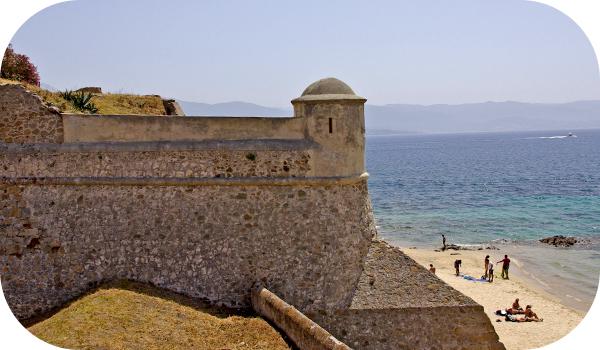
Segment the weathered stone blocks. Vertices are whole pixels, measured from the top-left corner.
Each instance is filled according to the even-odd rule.
[[[207,148],[172,150],[155,147],[148,145],[145,151],[107,147],[72,149],[65,147],[39,147],[35,148],[19,147],[4,148],[0,144],[0,176],[9,177],[118,177],[169,178],[225,178],[304,177],[312,168],[310,150],[240,150]],[[248,154],[253,154],[250,160]]]
[[[61,117],[57,109],[46,105],[39,97],[26,90],[23,86],[16,84],[5,84],[0,86],[0,143],[61,143],[63,139],[63,130]]]

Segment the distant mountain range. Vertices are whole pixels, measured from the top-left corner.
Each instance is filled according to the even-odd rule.
[[[59,91],[54,86],[41,82],[40,85],[41,88],[49,91],[54,92]]]
[[[539,130],[563,130],[600,128],[600,101],[582,101],[562,104],[551,104],[508,102],[493,102],[451,105],[432,105],[428,106],[395,104],[382,106],[365,105],[366,129],[395,130],[429,133],[478,132],[520,131]]]
[[[284,117],[292,115],[292,109],[287,109],[261,106],[256,104],[238,101],[214,104],[199,103],[195,102],[179,101],[178,102],[184,111],[186,115],[191,116],[254,116],[277,117]]]
[[[582,101],[558,104],[530,103],[512,102],[492,102],[450,105],[442,104],[425,106],[408,104],[366,105],[365,110],[367,133],[374,134],[446,133],[469,132],[528,131],[533,130],[567,130],[600,128],[600,101]],[[190,116],[256,116],[279,117],[292,115],[292,109],[267,107],[245,102],[232,102],[213,104],[179,101],[186,114]]]

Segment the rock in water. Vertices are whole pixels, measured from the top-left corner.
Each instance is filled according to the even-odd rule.
[[[540,239],[540,242],[550,244],[556,246],[561,246],[568,247],[573,245],[577,243],[577,239],[574,237],[566,237],[562,235],[555,235],[555,236],[543,238],[544,239]]]

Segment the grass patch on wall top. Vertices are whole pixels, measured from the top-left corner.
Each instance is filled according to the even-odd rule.
[[[211,307],[199,301],[146,285],[125,281],[120,281],[100,288],[73,302],[52,316],[28,328],[37,337],[53,345],[73,349],[226,349],[234,350],[241,349],[289,349],[287,343],[277,331],[260,317],[240,314],[234,315],[227,309]]]
[[[161,97],[157,95],[145,95],[123,94],[104,93],[102,94],[94,94],[90,101],[98,108],[97,114],[123,114],[146,115],[166,115],[164,106]],[[20,82],[0,78],[0,84],[18,84],[22,85],[28,90],[38,95],[46,102],[58,108],[61,112],[68,113],[79,113],[84,114],[73,106],[70,102],[64,99],[59,92],[48,91],[37,86]]]

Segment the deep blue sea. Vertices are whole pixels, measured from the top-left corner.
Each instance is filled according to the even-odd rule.
[[[539,264],[537,274],[550,274],[539,279],[549,281],[566,281],[570,284],[584,283],[578,290],[568,291],[578,299],[592,299],[597,286],[600,267],[600,130],[573,131],[574,137],[565,137],[570,131],[393,136],[368,136],[366,157],[370,192],[379,235],[388,241],[419,246],[441,246],[440,234],[444,233],[451,243],[468,244],[490,243],[495,244],[510,244],[516,248],[529,246],[542,253],[531,253],[532,266]],[[547,247],[537,242],[541,238],[558,234],[588,239],[590,243],[570,249]]]

